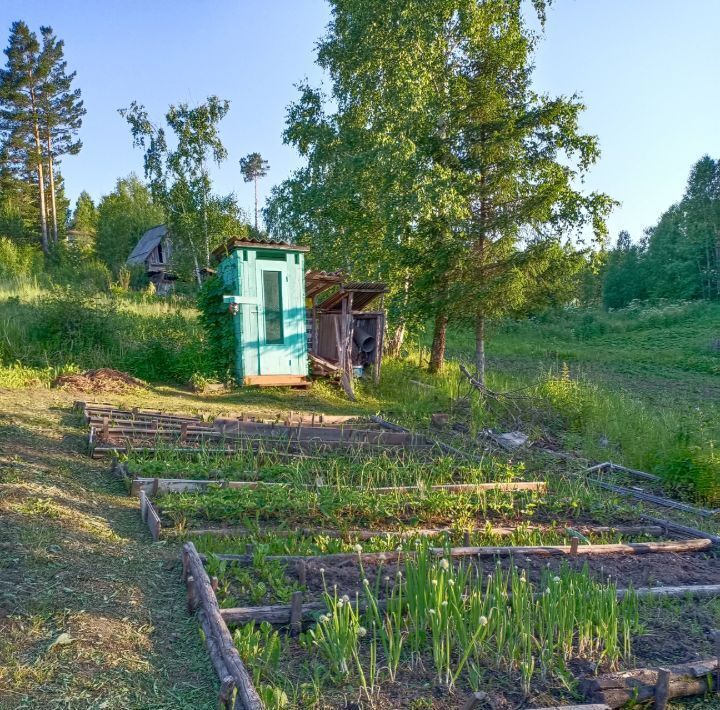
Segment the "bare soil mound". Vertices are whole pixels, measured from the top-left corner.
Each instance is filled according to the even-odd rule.
[[[87,393],[109,392],[114,393],[120,393],[139,388],[146,388],[146,383],[126,373],[109,368],[92,369],[79,374],[67,374],[57,377],[52,384],[58,388],[68,388]]]

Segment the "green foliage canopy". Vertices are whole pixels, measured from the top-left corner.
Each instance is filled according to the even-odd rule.
[[[534,93],[531,83],[532,57],[537,38],[525,23],[520,0],[434,0],[408,3],[400,0],[334,0],[329,31],[319,44],[317,61],[331,76],[332,96],[303,84],[299,100],[289,108],[285,138],[305,159],[305,165],[273,192],[265,217],[272,230],[311,244],[313,263],[324,268],[344,267],[360,277],[385,279],[391,283],[391,310],[419,322],[441,313],[441,328],[449,319],[475,321],[534,308],[543,294],[552,294],[548,279],[558,286],[583,266],[569,239],[589,227],[598,240],[605,235],[604,219],[614,202],[607,195],[579,191],[582,177],[599,156],[596,138],[580,133],[578,123],[583,107],[576,97],[546,97]],[[545,2],[533,5],[544,21]]]
[[[152,226],[162,223],[164,210],[154,202],[149,190],[134,174],[125,178],[119,179],[113,192],[103,197],[98,205],[97,218],[96,250],[98,258],[106,264],[116,276],[123,267],[127,258],[142,234]]]

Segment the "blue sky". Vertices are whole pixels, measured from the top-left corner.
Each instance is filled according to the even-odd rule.
[[[34,29],[48,23],[65,42],[69,66],[76,71],[88,112],[81,133],[84,146],[79,156],[67,158],[62,168],[70,198],[86,188],[95,199],[111,190],[117,178],[142,169],[141,154],[132,148],[129,130],[116,111],[134,99],[146,105],[151,115],[160,119],[169,104],[184,101],[196,104],[212,93],[230,100],[231,108],[220,129],[230,155],[228,161],[213,173],[218,192],[236,192],[241,205],[250,213],[253,190],[240,179],[238,159],[256,150],[269,160],[272,169],[261,187],[261,196],[299,164],[293,149],[281,144],[286,108],[296,95],[294,84],[306,77],[316,84],[323,78],[314,63],[314,45],[330,17],[324,0],[1,0],[0,31],[6,34],[13,19],[24,19]],[[587,188],[606,191],[622,203],[609,220],[611,236],[626,228],[636,240],[670,204],[681,196],[691,164],[706,152],[720,158],[720,94],[717,90],[716,28],[720,25],[720,1],[712,0],[555,0],[536,60],[536,87],[553,94],[579,93],[587,106],[582,129],[598,135],[603,155],[586,182]]]

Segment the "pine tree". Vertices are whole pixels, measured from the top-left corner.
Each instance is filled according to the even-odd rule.
[[[52,243],[57,243],[59,230],[64,227],[64,197],[59,197],[62,193],[62,179],[57,173],[58,157],[67,154],[76,154],[82,145],[75,137],[85,113],[80,96],[80,89],[70,89],[76,73],[68,73],[63,54],[65,44],[56,38],[51,28],[41,26],[42,46],[25,22],[19,21],[12,24],[9,44],[5,51],[7,58],[6,66],[0,73],[0,134],[3,146],[3,154],[8,160],[12,170],[21,178],[31,177],[37,184],[37,200],[42,248],[47,254]]]
[[[259,153],[255,152],[246,156],[240,160],[240,168],[245,182],[254,182],[254,188],[255,220],[254,224],[256,233],[258,230],[258,217],[259,213],[258,202],[258,193],[257,188],[259,179],[266,176],[270,167],[268,161],[264,160]]]
[[[72,216],[72,228],[80,232],[91,235],[95,235],[97,229],[98,217],[98,211],[91,197],[87,191],[83,190],[80,194],[77,200],[75,209]]]
[[[6,67],[0,71],[0,134],[2,134],[4,147],[15,155],[15,164],[24,166],[19,169],[33,172],[37,183],[41,242],[44,253],[49,253],[49,243],[45,189],[44,157],[41,135],[41,109],[40,104],[43,84],[47,77],[41,73],[47,69],[39,64],[40,45],[35,34],[31,32],[27,24],[17,20],[11,27],[9,43],[5,51],[7,58]]]
[[[71,89],[76,72],[67,73],[67,63],[64,58],[64,41],[57,39],[51,27],[41,27],[42,47],[38,60],[40,67],[40,73],[45,79],[42,84],[40,93],[41,121],[46,155],[49,186],[49,210],[51,215],[53,242],[58,242],[58,227],[57,188],[55,182],[55,169],[61,155],[75,155],[81,150],[82,143],[76,136],[86,113],[79,88]]]

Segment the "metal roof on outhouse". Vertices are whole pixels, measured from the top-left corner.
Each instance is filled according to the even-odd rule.
[[[309,252],[309,247],[294,244],[284,241],[269,239],[260,239],[245,237],[233,237],[213,250],[212,255],[216,258],[221,259],[236,249],[244,248],[255,249],[276,249],[290,251],[305,252]]]

